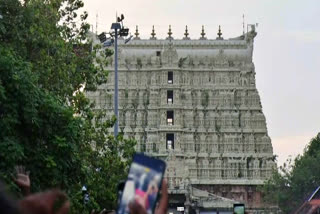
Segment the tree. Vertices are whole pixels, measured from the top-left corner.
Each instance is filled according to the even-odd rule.
[[[120,134],[117,139],[108,133],[108,128],[112,127],[115,121],[115,117],[105,120],[106,112],[102,110],[94,110],[94,103],[85,96],[86,91],[95,91],[99,85],[106,82],[105,57],[111,53],[103,51],[99,46],[93,47],[88,34],[89,26],[85,21],[88,15],[85,11],[81,16],[77,12],[83,5],[82,0],[31,0],[22,2],[18,0],[0,0],[0,13],[3,17],[0,21],[0,165],[1,172],[0,177],[8,184],[12,191],[19,192],[10,177],[15,165],[24,165],[31,171],[32,191],[38,191],[55,187],[61,188],[67,192],[72,202],[72,211],[76,213],[96,207],[103,207],[114,208],[116,196],[116,186],[118,181],[126,177],[129,164],[134,151],[135,141],[124,139]],[[84,207],[81,192],[82,185],[87,185],[90,195],[90,202]]]
[[[262,189],[264,197],[267,202],[274,203],[278,204],[281,209],[284,213],[289,213],[293,211],[301,205],[320,184],[320,165],[318,164],[320,161],[320,135],[313,138],[305,149],[303,154],[298,156],[293,162],[289,161],[279,168],[279,170],[275,170],[272,176],[265,184]]]

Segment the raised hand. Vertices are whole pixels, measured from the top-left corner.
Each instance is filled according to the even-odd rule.
[[[67,198],[66,194],[58,190],[52,190],[52,191],[37,193],[38,194],[33,194],[25,198],[19,202],[19,205],[20,213],[25,214],[23,213],[42,214],[67,214],[69,210],[70,206],[70,204]]]
[[[29,194],[30,193],[30,189],[31,185],[29,176],[30,172],[25,170],[25,167],[23,166],[16,166],[15,168],[17,177],[14,180],[19,187],[20,187],[22,191],[25,196]]]
[[[166,214],[168,210],[168,203],[169,199],[168,194],[168,185],[166,180],[164,179],[162,183],[161,192],[161,198],[157,207],[155,210],[155,214]]]

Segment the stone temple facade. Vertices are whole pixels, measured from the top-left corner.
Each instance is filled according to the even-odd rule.
[[[247,213],[272,213],[268,206],[262,202],[261,193],[256,189],[271,175],[272,169],[275,165],[271,141],[267,131],[266,123],[255,81],[255,67],[252,59],[254,40],[256,33],[255,26],[251,25],[250,31],[238,37],[226,40],[222,38],[220,28],[217,39],[207,39],[203,30],[200,39],[189,39],[187,30],[183,39],[174,39],[170,28],[167,39],[157,39],[153,30],[150,39],[140,39],[137,31],[135,38],[125,45],[124,39],[119,41],[119,127],[126,137],[133,137],[138,141],[137,151],[166,160],[168,165],[165,177],[168,179],[170,198],[170,213],[197,213],[232,213],[233,203],[245,203]],[[114,64],[113,59],[109,57],[109,76],[107,84],[101,86],[97,92],[88,94],[90,98],[96,101],[96,108],[101,108],[109,110],[110,118],[113,114],[114,74]]]

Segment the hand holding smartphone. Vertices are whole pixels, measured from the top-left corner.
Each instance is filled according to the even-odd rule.
[[[166,164],[164,161],[149,157],[142,154],[136,154],[133,159],[129,172],[128,178],[125,185],[117,212],[117,214],[129,214],[129,203],[136,203],[147,211],[148,214],[152,214],[155,208],[162,182],[166,166]]]

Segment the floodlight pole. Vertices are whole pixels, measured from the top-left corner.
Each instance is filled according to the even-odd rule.
[[[114,127],[114,136],[117,137],[118,135],[119,118],[118,107],[118,42],[118,36],[128,36],[128,32],[129,30],[128,28],[124,28],[122,24],[122,27],[121,24],[119,22],[123,23],[122,22],[125,16],[121,15],[121,18],[117,17],[117,21],[114,23],[112,23],[111,29],[114,30],[114,38],[115,36],[114,43],[114,49],[115,53],[114,55],[115,59],[114,60],[115,64],[114,73],[114,82],[115,86],[114,91],[114,113],[116,117],[116,121]]]
[[[117,137],[118,135],[118,122],[119,118],[118,109],[118,46],[117,42],[118,38],[118,30],[116,27],[115,32],[115,67],[115,71],[114,75],[115,75],[114,79],[115,81],[114,104],[114,112],[116,117],[116,121],[114,127],[114,136]]]

